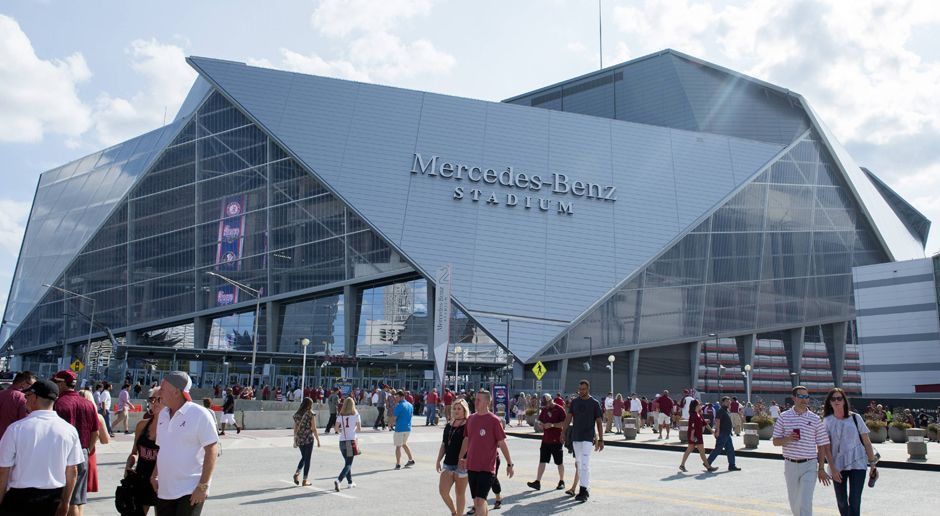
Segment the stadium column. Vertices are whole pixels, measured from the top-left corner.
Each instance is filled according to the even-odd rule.
[[[798,385],[800,381],[800,374],[802,366],[802,358],[804,346],[805,331],[804,327],[790,329],[783,334],[783,340],[786,357],[790,373],[796,373],[790,375],[791,379],[791,387]]]
[[[566,386],[568,366],[568,358],[564,358],[559,362],[560,368],[560,372],[558,392],[566,393]],[[515,393],[510,393],[511,396]]]
[[[699,371],[699,364],[701,360],[702,341],[689,342],[689,356],[691,372],[690,375],[690,384],[693,388],[698,389]]]
[[[823,339],[824,339],[835,386],[841,388],[843,387],[843,380],[846,342],[848,323],[846,321],[822,325]]]
[[[343,290],[344,318],[344,348],[346,355],[353,357],[357,356],[357,340],[356,335],[358,324],[358,305],[357,301],[359,293],[359,289],[351,285],[346,285]]]
[[[632,393],[636,392],[637,382],[638,368],[640,349],[636,349],[627,351],[628,379],[627,393]]]
[[[427,299],[426,299],[428,314],[428,320],[432,322],[428,329],[427,342],[427,358],[431,361],[432,367],[435,371],[434,376],[434,386],[443,386],[443,381],[439,376],[437,372],[435,349],[435,337],[436,307],[436,287],[431,281],[427,281]],[[438,392],[443,392],[441,387]]]
[[[274,351],[279,351],[280,339],[280,330],[279,323],[280,319],[281,303],[270,301],[265,303],[265,320],[264,346],[259,345],[258,350],[260,352],[265,351],[269,352]],[[264,362],[260,358],[255,361],[260,364]]]
[[[209,331],[211,324],[211,318],[203,316],[198,316],[193,318],[194,334],[194,350],[204,350],[208,348]],[[190,360],[190,373],[193,378],[194,385],[202,385],[201,381],[204,370],[204,360]]]
[[[756,334],[748,334],[746,335],[736,336],[735,339],[736,346],[738,350],[738,356],[741,369],[743,370],[744,366],[749,364],[753,367],[754,357],[756,349],[757,338]],[[720,372],[720,359],[716,370]],[[720,358],[720,351],[718,355]]]

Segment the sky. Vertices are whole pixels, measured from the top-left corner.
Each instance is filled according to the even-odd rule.
[[[256,65],[494,101],[498,101],[598,69],[600,53],[606,66],[670,48],[802,93],[860,165],[871,169],[930,219],[940,222],[940,45],[934,43],[940,28],[940,1],[888,1],[760,0],[754,1],[626,0],[323,0],[317,1],[163,0],[155,2],[40,0],[7,0],[0,4],[0,209],[0,308],[5,305],[39,173],[158,127],[173,118],[196,76],[183,58],[194,55],[241,61]],[[931,231],[926,253],[940,252],[939,231]]]

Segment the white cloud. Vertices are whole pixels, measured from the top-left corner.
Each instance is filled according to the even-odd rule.
[[[26,202],[7,199],[0,199],[0,254],[15,257],[18,255],[20,245],[22,241],[31,204],[30,202]]]
[[[426,16],[431,11],[432,1],[428,0],[323,0],[312,15],[311,20],[312,25],[325,35],[330,36],[343,37],[355,32],[372,33],[387,32],[401,21],[418,16]]]
[[[147,88],[136,93],[129,99],[114,96],[104,92],[97,98],[94,115],[95,138],[102,144],[110,145],[163,125],[164,119],[171,120],[182,103],[197,74],[186,64],[184,51],[181,47],[152,40],[134,40],[126,51],[131,57],[131,68],[148,80]]]
[[[0,142],[40,142],[46,133],[54,133],[74,137],[86,131],[90,124],[90,109],[78,98],[76,86],[92,77],[82,53],[75,53],[63,59],[44,60],[37,56],[28,37],[13,18],[0,14]]]
[[[265,59],[250,59],[248,64],[284,69],[291,71],[369,82],[398,82],[423,75],[447,75],[457,62],[448,52],[437,49],[427,38],[404,41],[395,33],[406,20],[429,15],[433,2],[429,0],[390,0],[379,2],[364,0],[341,1],[337,0],[325,0],[319,4],[311,16],[311,23],[322,35],[338,40],[343,48],[336,57],[327,57],[315,52],[307,54],[284,48],[280,48],[281,60],[277,64]]]

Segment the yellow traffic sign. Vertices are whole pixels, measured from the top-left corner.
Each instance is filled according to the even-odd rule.
[[[77,373],[82,371],[85,367],[83,363],[79,359],[75,359],[70,365],[70,369]]]
[[[532,372],[536,375],[537,380],[541,380],[544,375],[547,371],[547,369],[541,361],[538,361],[532,369]]]

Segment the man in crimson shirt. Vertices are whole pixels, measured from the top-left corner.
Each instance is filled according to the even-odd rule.
[[[674,404],[673,400],[670,398],[668,390],[664,390],[662,394],[658,399],[659,409],[659,415],[657,423],[659,438],[662,439],[662,430],[665,429],[666,433],[666,439],[668,440],[671,427],[671,420]]]
[[[59,389],[59,395],[54,404],[54,409],[57,414],[77,430],[85,461],[77,466],[77,474],[72,496],[71,505],[75,506],[75,510],[70,509],[69,514],[81,516],[83,512],[83,506],[87,503],[88,465],[88,454],[92,436],[98,432],[99,426],[98,413],[93,403],[87,400],[75,391],[77,376],[72,370],[63,370],[58,372],[53,376],[53,380]]]
[[[32,385],[36,380],[35,376],[29,371],[22,371],[15,375],[12,385],[5,390],[0,392],[0,438],[5,433],[8,426],[17,421],[26,417],[28,412],[27,409],[25,395],[21,392]]]
[[[459,457],[458,470],[468,471],[468,483],[474,506],[474,514],[478,516],[486,516],[488,512],[487,498],[494,481],[496,470],[497,450],[502,451],[507,465],[507,476],[512,479],[514,472],[513,465],[505,440],[506,436],[503,427],[503,422],[490,411],[491,393],[486,390],[480,390],[475,397],[476,412],[468,418]]]
[[[449,422],[451,421],[451,407],[453,403],[454,399],[454,395],[448,388],[444,388],[443,400],[444,408],[444,413],[446,421]]]
[[[543,433],[540,450],[540,457],[536,481],[526,483],[531,489],[540,490],[542,477],[550,458],[554,460],[559,472],[559,481],[555,490],[561,490],[565,488],[563,458],[563,444],[564,440],[562,428],[567,415],[563,407],[563,400],[553,400],[550,394],[544,394],[542,407],[538,419],[543,425]]]
[[[436,388],[433,388],[430,393],[428,393],[425,400],[427,407],[427,413],[426,426],[437,425],[437,410],[440,400]]]

